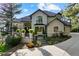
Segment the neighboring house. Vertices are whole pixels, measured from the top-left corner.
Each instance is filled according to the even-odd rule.
[[[13,24],[12,26],[14,26],[12,27],[17,26],[18,29],[23,29],[24,27],[24,23],[19,21],[13,21],[12,25]]]
[[[25,22],[28,22],[25,20],[29,20],[31,23],[31,28],[35,30],[37,33],[38,34],[43,34],[47,33],[48,36],[52,36],[53,33],[65,32],[67,34],[71,33],[70,32],[70,22],[66,21],[67,19],[64,20],[64,16],[63,18],[62,15],[59,13],[55,14],[57,13],[53,13],[49,11],[44,11],[39,9],[39,10],[36,11],[29,16],[27,16],[23,18],[19,19],[22,20]]]
[[[15,20],[14,19],[13,26],[17,26],[19,30],[20,29],[25,29],[27,31],[29,29],[31,29],[31,20],[29,16],[27,16],[22,18]]]

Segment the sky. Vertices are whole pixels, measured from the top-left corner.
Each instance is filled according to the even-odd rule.
[[[22,3],[21,8],[20,8],[22,11],[23,12],[15,17],[17,18],[21,18],[27,16],[31,14],[37,10],[39,9],[44,10],[50,11],[56,13],[57,13],[63,10],[67,7],[68,4],[66,3]]]

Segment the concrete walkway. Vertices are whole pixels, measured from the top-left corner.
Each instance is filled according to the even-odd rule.
[[[11,56],[68,56],[70,55],[63,50],[57,47],[53,46],[45,46],[38,48],[26,49],[20,49],[13,53]]]
[[[71,36],[72,34],[72,38],[68,40],[58,44],[45,46],[39,48],[27,49],[29,48],[24,49],[20,49],[13,53],[11,56],[79,56],[79,34],[77,33],[72,33]]]

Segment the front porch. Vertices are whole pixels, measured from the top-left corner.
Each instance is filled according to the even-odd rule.
[[[35,24],[35,33],[38,35],[42,35],[46,33],[46,28],[45,24]]]
[[[42,44],[46,44],[46,34],[47,36],[46,31],[46,25],[44,24],[35,24],[35,32],[34,39],[40,41],[41,41]]]

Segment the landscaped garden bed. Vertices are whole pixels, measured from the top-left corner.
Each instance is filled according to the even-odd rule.
[[[69,35],[64,35],[64,33],[62,32],[58,33],[54,33],[51,37],[45,36],[47,35],[39,36],[37,35],[34,39],[33,41],[29,41],[26,45],[28,48],[39,47],[46,45],[53,45],[67,40],[71,38],[71,36]],[[40,38],[40,39],[39,40],[39,38]]]
[[[2,54],[8,51],[19,44],[20,44],[21,40],[22,40],[22,36],[19,34],[12,34],[14,35],[8,34],[7,37],[6,37],[4,42],[0,42],[0,54]]]
[[[69,35],[64,35],[62,34],[64,33],[60,34],[60,36],[54,34],[53,36],[49,37],[47,37],[46,41],[47,41],[49,45],[57,44],[58,43],[62,42],[71,38],[71,36]]]

